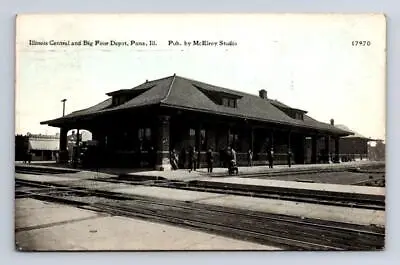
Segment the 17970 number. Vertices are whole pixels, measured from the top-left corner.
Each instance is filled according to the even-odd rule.
[[[352,46],[370,46],[371,44],[371,42],[369,41],[352,41]]]

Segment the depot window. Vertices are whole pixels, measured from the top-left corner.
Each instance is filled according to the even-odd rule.
[[[301,113],[296,113],[295,118],[295,119],[302,120],[303,120],[303,114]]]
[[[231,132],[229,135],[229,145],[235,149],[237,151],[241,151],[240,148],[239,134],[235,132]]]
[[[138,137],[140,140],[147,139],[145,140],[150,140],[151,138],[151,128],[140,128],[138,131]]]
[[[207,144],[206,131],[207,130],[203,129],[201,130],[200,131],[200,147],[201,151],[203,151],[207,150]]]
[[[141,141],[144,137],[144,130],[145,129],[141,128],[138,130],[138,137]]]
[[[148,140],[152,139],[151,138],[151,128],[146,128],[145,131],[145,138]]]
[[[236,108],[237,106],[237,101],[236,99],[228,98],[222,98],[222,105],[226,107]]]

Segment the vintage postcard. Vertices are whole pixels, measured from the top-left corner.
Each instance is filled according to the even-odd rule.
[[[19,14],[16,19],[15,242],[18,251],[252,250],[352,250],[373,251],[385,249],[385,152],[386,20],[384,14]]]

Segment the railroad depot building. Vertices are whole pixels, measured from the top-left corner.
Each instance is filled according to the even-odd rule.
[[[250,148],[253,152],[254,165],[266,163],[268,148],[274,148],[274,164],[286,163],[289,148],[293,154],[293,162],[298,164],[335,161],[339,162],[339,138],[353,133],[336,127],[329,123],[322,123],[308,116],[305,110],[292,108],[276,100],[268,99],[266,90],[259,90],[259,96],[239,92],[182,77],[175,75],[145,82],[131,89],[124,89],[107,93],[108,99],[96,105],[53,120],[45,121],[40,123],[60,128],[60,159],[65,159],[64,153],[67,145],[67,132],[73,129],[90,131],[96,144],[96,151],[91,153],[91,159],[102,166],[137,167],[154,167],[158,169],[170,169],[169,156],[171,150],[175,150],[179,155],[179,164],[183,167],[187,167],[189,146],[194,146],[199,152],[199,165],[204,166],[206,150],[210,147],[215,151],[215,166],[220,165],[220,151],[231,145],[237,152],[238,165],[247,165],[247,153]],[[306,145],[306,138],[311,142]]]

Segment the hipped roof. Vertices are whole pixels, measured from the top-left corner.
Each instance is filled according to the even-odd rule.
[[[369,138],[364,136],[357,132],[352,130],[348,127],[344,125],[340,124],[336,125],[336,127],[341,129],[344,130],[349,131],[353,133],[352,135],[346,136],[346,138],[356,138],[363,139],[367,140],[376,141],[376,139]]]
[[[290,126],[317,130],[340,135],[348,135],[353,133],[349,131],[341,129],[327,123],[320,122],[304,114],[304,120],[293,119],[277,107],[279,103],[286,107],[290,107],[278,101],[261,98],[255,95],[245,93],[178,76],[174,75],[168,77],[146,82],[129,90],[118,90],[118,94],[135,90],[139,90],[143,91],[139,95],[120,105],[116,106],[112,106],[112,97],[106,100],[89,108],[77,111],[58,119],[41,122],[41,124],[48,124],[52,126],[60,126],[64,122],[80,118],[123,110],[133,109],[139,107],[154,105],[181,109],[185,109],[208,113],[235,117]],[[203,91],[209,91],[214,93],[229,94],[238,98],[237,107],[233,108],[217,104],[206,95]],[[107,95],[117,94],[112,92]]]

